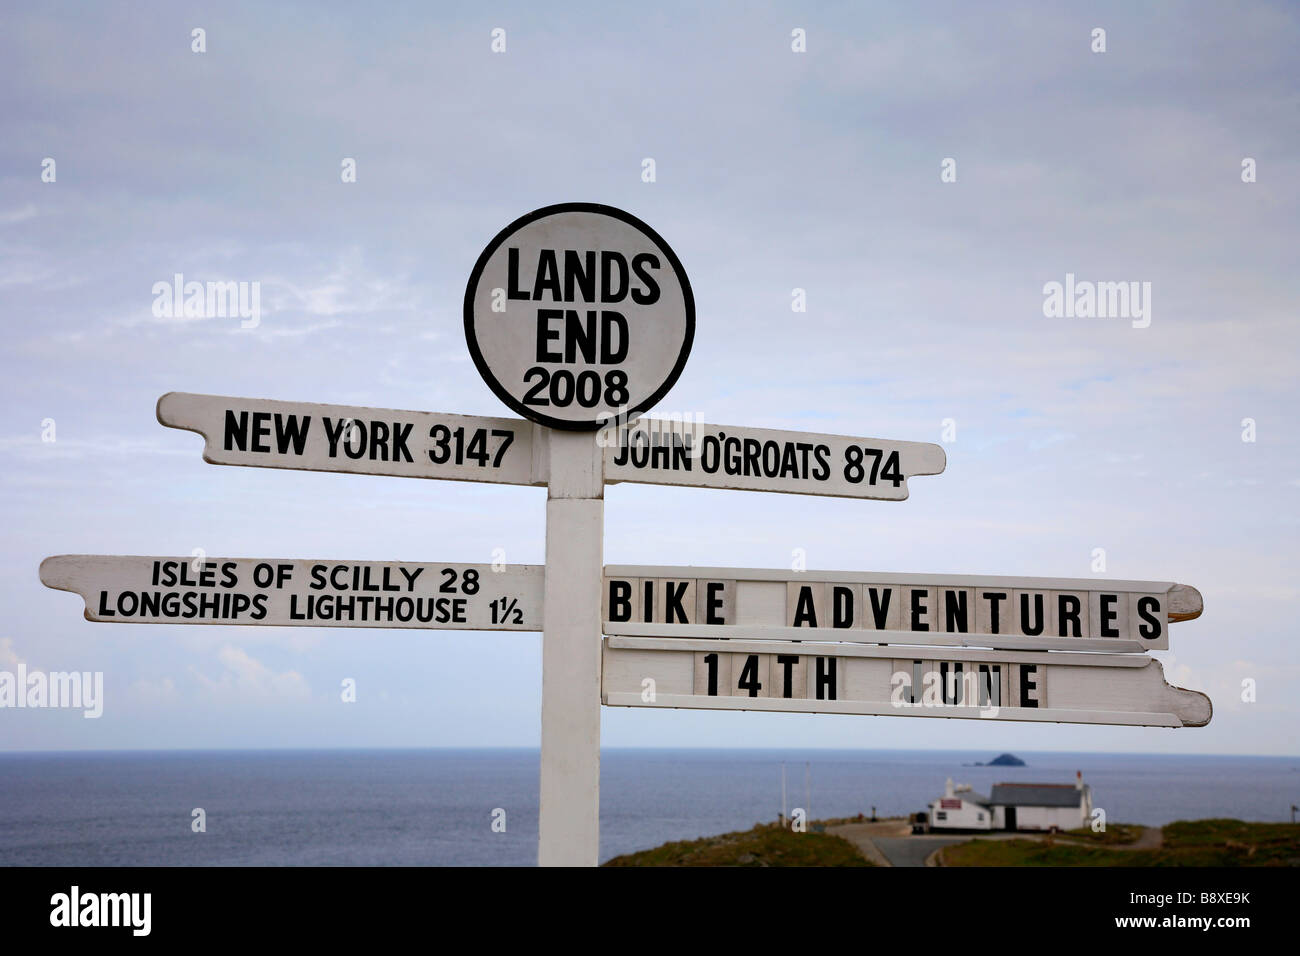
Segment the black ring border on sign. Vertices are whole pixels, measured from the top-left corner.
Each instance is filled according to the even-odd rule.
[[[639,404],[628,408],[625,413],[630,420],[653,407],[676,384],[692,349],[695,331],[695,306],[692,287],[683,266],[674,251],[657,232],[637,217],[619,208],[603,204],[586,202],[568,202],[541,207],[516,219],[499,232],[488,244],[475,263],[466,288],[463,310],[465,337],[472,358],[481,376],[492,390],[509,408],[531,421],[564,431],[596,431],[611,424],[610,419],[599,419],[591,422],[562,420],[543,414],[515,399],[501,384],[489,368],[478,345],[474,325],[474,296],[487,262],[505,240],[516,231],[539,219],[564,212],[584,212],[605,215],[619,220],[641,231],[665,253],[680,282],[686,313],[686,328],[681,350],[674,366],[661,386]]]

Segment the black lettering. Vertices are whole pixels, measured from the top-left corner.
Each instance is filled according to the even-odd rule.
[[[600,313],[601,319],[601,349],[600,362],[604,364],[619,364],[626,358],[629,344],[628,326],[625,317],[617,312],[605,310]]]
[[[829,456],[830,450],[828,446],[820,444],[814,447],[813,451],[817,461],[817,467],[813,473],[813,479],[820,481],[826,481],[830,474]]]
[[[786,655],[777,655],[777,664],[783,667],[783,698],[793,698],[793,688],[792,684],[793,668],[798,662],[798,656]]]
[[[593,302],[596,297],[596,251],[587,251],[579,258],[579,252],[574,250],[564,250],[564,295],[566,303],[576,301],[574,293],[576,285],[581,293],[582,301]]]
[[[875,629],[880,630],[886,629],[890,601],[893,588],[882,588],[868,587],[867,590],[870,602]]]
[[[983,599],[989,601],[990,609],[989,619],[990,625],[990,633],[995,634],[1001,633],[1000,626],[1000,602],[1008,597],[1006,592],[984,592],[979,596]]]
[[[295,414],[281,415],[277,413],[275,417],[277,447],[280,454],[287,454],[291,446],[295,455],[302,455],[310,423],[310,416],[305,416],[300,419]]]
[[[614,303],[622,301],[627,295],[629,281],[628,266],[624,257],[619,253],[611,251],[601,251],[601,284],[602,288],[601,303]],[[611,271],[611,267],[617,267],[617,286]]]
[[[392,436],[393,448],[393,461],[399,461],[414,462],[407,445],[407,441],[413,428],[413,423],[402,424],[394,423]]]
[[[561,301],[562,297],[556,254],[556,250],[542,249],[539,253],[538,269],[536,274],[533,292],[533,299],[542,300],[544,291],[550,292],[551,301]]]
[[[232,444],[237,445],[240,451],[247,451],[248,412],[242,410],[237,419],[233,410],[227,409],[225,413],[224,444],[224,449],[228,451],[233,450]]]
[[[515,248],[508,248],[508,272],[507,295],[508,299],[517,300],[528,300],[530,296],[528,292],[519,288],[518,282],[519,276],[519,250]]]
[[[1030,696],[1031,693],[1037,694],[1038,690],[1037,675],[1037,665],[1020,664],[1019,669],[1019,703],[1021,707],[1036,708],[1040,705],[1037,699]]]
[[[581,351],[583,361],[588,364],[595,363],[597,354],[596,329],[597,312],[593,310],[586,310],[584,321],[577,310],[565,310],[564,362],[572,364],[576,361],[577,353]]]
[[[664,623],[689,623],[682,602],[689,582],[677,582],[667,581],[665,585],[665,600]]]
[[[1137,605],[1138,614],[1148,624],[1140,624],[1138,630],[1141,637],[1148,640],[1156,640],[1160,638],[1162,633],[1162,622],[1156,615],[1160,610],[1160,600],[1153,596],[1144,596],[1138,600]]]
[[[837,658],[832,658],[816,657],[815,678],[816,700],[837,700]]]
[[[556,309],[538,309],[537,317],[536,362],[556,363],[562,361],[562,354],[557,351],[551,351],[549,342],[560,337],[560,330],[552,329],[550,325],[551,319],[564,319],[564,310]]]
[[[1119,594],[1101,594],[1099,599],[1100,615],[1100,636],[1106,638],[1116,638],[1120,636],[1119,630],[1112,625],[1118,619],[1118,611],[1115,607],[1119,599]]]
[[[854,621],[854,594],[852,588],[841,586],[832,586],[832,627],[839,628],[852,628]]]
[[[252,427],[253,435],[251,446],[251,451],[264,453],[272,451],[266,440],[270,438],[272,413],[266,412],[254,412],[252,417],[253,423]]]
[[[952,633],[956,632],[963,633],[968,632],[968,619],[967,592],[963,590],[947,590],[945,600],[946,619],[945,624],[945,631]]]
[[[1033,622],[1030,624],[1030,594],[1023,592],[1020,596],[1020,621],[1022,633],[1029,636],[1036,636],[1042,633],[1044,629],[1044,596],[1040,593],[1033,594]]]
[[[926,631],[930,630],[929,624],[922,621],[922,616],[928,613],[928,609],[922,602],[928,595],[928,589],[911,589],[910,596],[910,629],[914,631]]]
[[[954,705],[962,705],[964,698],[963,664],[958,662],[951,665],[952,671],[948,662],[940,662],[941,700],[943,704]]]
[[[631,264],[633,272],[644,284],[644,290],[633,289],[631,293],[633,300],[639,304],[646,305],[654,304],[660,297],[660,289],[656,281],[645,269],[647,263],[650,269],[660,269],[660,262],[657,256],[650,253],[641,253],[634,256]]]
[[[1082,633],[1081,617],[1082,601],[1077,595],[1061,594],[1058,601],[1058,636],[1064,637],[1068,636],[1081,637]],[[1073,628],[1066,627],[1069,622],[1073,622]]]
[[[613,622],[627,622],[631,620],[632,609],[630,600],[632,591],[632,583],[625,580],[609,580],[608,608],[609,620]]]
[[[759,660],[759,655],[748,655],[737,682],[739,688],[748,691],[748,696],[752,698],[757,697],[759,692],[762,688],[762,684],[759,680],[758,668]]]
[[[715,612],[723,607],[723,599],[714,595],[720,595],[725,589],[725,584],[721,582],[706,582],[705,587],[705,624],[726,624],[724,616]]]
[[[371,423],[370,445],[370,459],[375,460],[378,454],[383,461],[389,461],[388,445],[389,429],[386,423],[376,421]]]
[[[796,602],[796,607],[791,626],[796,627],[808,626],[813,627],[818,626],[815,609],[813,596],[811,587],[807,585],[801,585]]]
[[[337,456],[338,446],[340,440],[344,429],[348,421],[347,419],[342,419],[332,424],[329,417],[324,417],[324,425],[329,446],[329,456],[332,458]]]

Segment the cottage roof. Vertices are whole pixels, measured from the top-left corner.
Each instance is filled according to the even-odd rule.
[[[1072,784],[1002,783],[993,786],[990,802],[997,805],[1017,807],[1022,806],[1057,807],[1078,807],[1082,805],[1083,790]]]

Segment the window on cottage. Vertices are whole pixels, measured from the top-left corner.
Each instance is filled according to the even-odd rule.
[[[936,816],[937,820],[944,821],[947,819],[947,815],[945,811],[937,811]]]

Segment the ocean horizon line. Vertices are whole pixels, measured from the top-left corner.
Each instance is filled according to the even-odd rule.
[[[979,749],[919,747],[915,748],[790,747],[644,746],[602,746],[602,752],[617,753],[708,753],[875,754],[967,754],[976,756],[991,753],[990,759],[1002,753],[1019,755],[1152,757],[1166,759],[1209,758],[1244,759],[1300,760],[1300,754],[1278,754],[1132,751],[1124,750],[1047,750],[983,748]],[[0,758],[19,756],[84,756],[194,754],[358,753],[457,753],[480,752],[505,753],[540,753],[540,746],[502,745],[445,745],[441,746],[333,746],[146,748],[46,749],[0,749]]]

